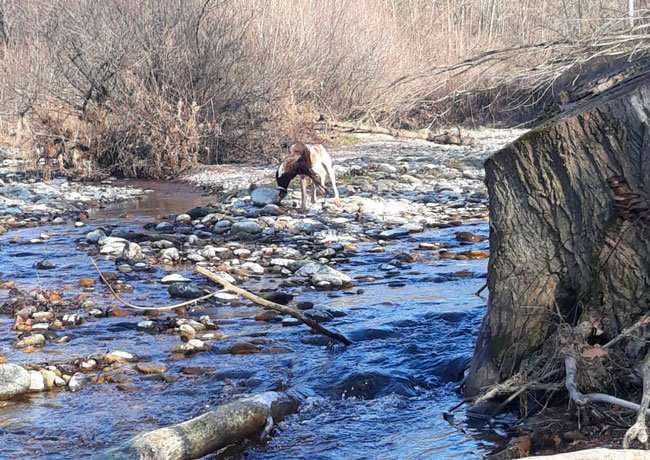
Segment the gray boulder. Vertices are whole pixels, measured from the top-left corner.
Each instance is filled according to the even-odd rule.
[[[255,189],[251,193],[251,198],[253,202],[256,206],[262,207],[271,204],[276,204],[280,202],[279,192],[276,188],[260,187]]]
[[[30,390],[31,378],[29,371],[15,364],[2,364],[0,367],[0,400],[5,400],[21,394],[26,393]]]

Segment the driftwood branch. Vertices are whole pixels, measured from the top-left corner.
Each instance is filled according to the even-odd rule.
[[[288,415],[297,411],[300,402],[294,396],[281,392],[267,392],[256,396],[237,400],[220,406],[213,410],[179,424],[159,429],[136,436],[120,446],[109,450],[94,458],[100,459],[181,460],[199,458],[234,443],[250,438],[266,434],[276,424]]]
[[[163,306],[146,306],[134,304],[124,299],[116,292],[100,270],[93,258],[89,257],[102,282],[106,285],[109,291],[115,299],[122,303],[123,306],[133,309],[143,311],[152,310],[163,311],[172,310],[183,307],[203,301],[213,297],[220,292],[218,291],[187,301],[171,305]]]
[[[282,314],[288,315],[302,322],[314,330],[320,333],[336,340],[346,345],[352,344],[352,342],[344,336],[340,334],[327,329],[314,320],[307,317],[298,310],[287,306],[278,304],[262,298],[246,290],[232,284],[222,277],[203,267],[197,265],[196,271],[200,274],[221,285],[225,290],[241,296],[257,304],[264,308],[276,311]]]

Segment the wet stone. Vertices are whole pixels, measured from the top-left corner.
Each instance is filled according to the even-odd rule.
[[[234,344],[226,349],[226,353],[233,354],[252,354],[260,352],[262,350],[257,346],[248,342],[241,341]]]
[[[189,284],[182,282],[175,282],[170,284],[168,288],[169,295],[174,298],[186,299],[191,300],[205,295],[202,289],[194,285]]]
[[[145,374],[160,374],[164,373],[167,369],[166,365],[162,363],[154,362],[149,362],[145,363],[140,363],[136,364],[136,368],[140,373]]]

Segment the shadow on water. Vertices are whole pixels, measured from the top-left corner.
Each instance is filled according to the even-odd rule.
[[[28,354],[15,350],[10,318],[0,318],[2,352],[13,362],[54,362],[118,349],[134,353],[142,360],[165,362],[173,379],[167,383],[158,376],[142,376],[129,367],[124,372],[131,385],[121,389],[114,385],[89,385],[77,393],[42,393],[0,407],[0,457],[83,458],[103,448],[116,445],[134,434],[191,418],[227,399],[288,385],[306,396],[300,412],[281,423],[268,444],[252,446],[247,452],[228,455],[253,459],[349,459],[376,458],[387,459],[480,458],[485,448],[480,440],[450,426],[440,415],[461,400],[455,389],[469,360],[485,302],[474,294],[484,283],[486,261],[439,261],[423,250],[421,261],[405,264],[392,274],[379,267],[400,252],[413,250],[417,243],[434,241],[457,245],[453,234],[464,229],[487,235],[487,224],[431,231],[388,245],[385,254],[373,254],[364,250],[341,267],[352,276],[372,276],[375,281],[359,282],[348,292],[297,291],[297,299],[342,312],[328,323],[355,341],[348,349],[327,346],[302,326],[284,327],[277,323],[262,323],[252,320],[260,309],[244,304],[228,306],[211,303],[191,315],[210,314],[229,338],[214,344],[212,350],[180,360],[171,359],[169,349],[178,343],[178,336],[154,335],[134,329],[143,316],[89,319],[79,327],[64,330],[72,338],[68,344],[48,344],[43,350]],[[204,197],[172,188],[162,189],[140,202],[140,207],[114,208],[95,212],[86,227],[45,227],[17,231],[0,237],[0,273],[24,286],[64,288],[64,295],[74,295],[79,277],[93,275],[88,257],[75,243],[96,226],[116,223],[138,229],[155,214],[180,212],[206,202]],[[165,304],[170,302],[166,289],[156,281],[165,273],[158,269],[152,273],[132,275],[129,280],[135,291],[128,297],[140,303]],[[240,337],[258,339],[264,350],[257,355],[232,355],[221,352]],[[34,270],[34,264],[45,256],[56,265],[56,270]],[[44,246],[25,243],[45,231],[53,236]],[[101,306],[112,302],[99,287],[90,296]],[[285,346],[284,354],[265,351],[271,346]],[[99,261],[104,270],[116,269],[112,261]],[[488,243],[479,243],[467,248],[485,248]],[[253,281],[248,288],[259,290]],[[126,211],[129,217],[117,219]]]

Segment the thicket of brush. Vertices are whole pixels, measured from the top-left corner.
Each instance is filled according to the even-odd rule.
[[[429,127],[447,123],[486,123],[517,120],[537,114],[549,96],[551,73],[534,70],[567,54],[568,47],[593,42],[593,37],[630,29],[626,19],[628,0],[515,0],[263,0],[0,0],[0,145],[39,156],[61,158],[60,167],[85,178],[109,174],[144,177],[163,177],[203,163],[242,159],[262,159],[279,154],[280,140],[317,136],[312,130],[318,118],[359,121],[403,128]],[[502,52],[485,55],[489,49]]]

